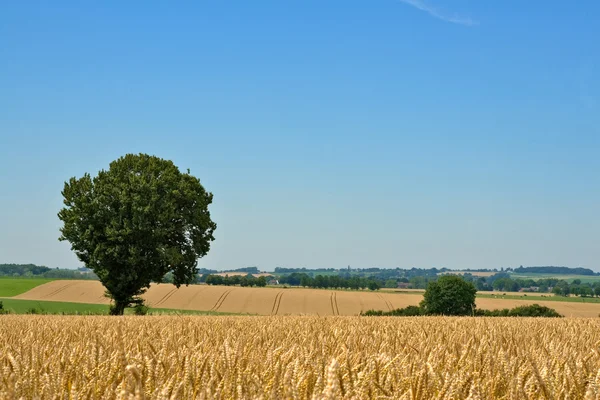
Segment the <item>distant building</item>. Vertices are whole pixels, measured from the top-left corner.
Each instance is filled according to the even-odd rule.
[[[410,283],[403,282],[399,282],[397,285],[397,288],[400,289],[406,289],[410,288]]]

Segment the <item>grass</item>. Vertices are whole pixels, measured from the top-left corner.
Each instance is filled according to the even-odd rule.
[[[4,298],[0,298],[5,310],[15,314],[27,314],[34,310],[39,314],[90,315],[108,315],[109,305],[97,304],[63,302],[47,301],[27,300]],[[231,313],[205,311],[187,310],[183,310],[160,308],[150,308],[149,314],[154,315],[174,314],[179,315],[243,315]],[[133,309],[126,309],[126,314],[133,314]]]
[[[527,273],[525,274],[511,273],[510,276],[513,279],[532,279],[534,280],[550,278],[569,281],[567,282],[571,283],[576,279],[580,279],[582,283],[589,283],[600,282],[600,276],[582,275],[574,275],[576,274],[568,275],[551,274],[539,273]]]
[[[547,293],[543,296],[539,294],[528,293],[524,293],[521,295],[501,295],[505,292],[490,292],[480,291],[475,295],[480,298],[510,299],[511,300],[526,300],[547,301],[564,302],[587,303],[600,303],[600,298],[584,297],[579,297],[571,296],[573,297],[556,296],[551,293]],[[423,295],[424,291],[419,292],[413,291],[394,290],[394,292],[399,293],[408,294]]]
[[[549,293],[543,297],[539,295],[533,295],[528,292],[526,296],[524,295],[512,295],[490,294],[482,294],[482,292],[478,292],[476,296],[482,298],[510,299],[511,300],[528,300],[547,301],[564,302],[587,303],[600,303],[600,298],[584,297],[574,297],[555,296]]]
[[[0,277],[0,297],[12,297],[26,292],[40,285],[53,281],[53,279],[39,278],[22,278],[4,277]]]
[[[65,302],[42,301],[32,300],[25,300],[5,298],[0,300],[4,304],[4,309],[16,314],[25,314],[33,309],[37,310],[40,314],[44,313],[51,314],[80,314],[93,315],[108,314],[108,306],[100,304],[73,303]]]

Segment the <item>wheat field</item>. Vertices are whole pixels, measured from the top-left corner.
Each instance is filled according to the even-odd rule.
[[[600,322],[592,319],[539,319],[418,317],[414,318],[326,317],[185,317],[175,316],[135,317],[17,316],[0,316],[0,399],[282,399],[465,399],[600,399]]]

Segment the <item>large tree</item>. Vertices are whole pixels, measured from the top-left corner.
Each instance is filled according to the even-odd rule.
[[[441,277],[437,280],[429,283],[425,293],[424,298],[420,305],[424,310],[425,314],[432,315],[472,315],[475,308],[475,299],[476,289],[474,285],[455,275],[446,275]]]
[[[144,302],[139,296],[145,292],[152,282],[160,282],[168,272],[172,272],[175,286],[192,283],[197,275],[197,260],[209,251],[216,224],[211,220],[208,208],[212,201],[212,194],[206,191],[197,178],[188,173],[182,173],[171,161],[144,154],[128,154],[111,163],[108,170],[102,170],[93,179],[87,172],[82,178],[72,178],[66,183],[62,192],[65,207],[57,214],[63,223],[60,240],[67,240],[79,259],[98,276],[114,303],[111,308],[111,314],[122,315],[126,307]]]

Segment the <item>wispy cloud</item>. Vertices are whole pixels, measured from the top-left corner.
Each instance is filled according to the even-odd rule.
[[[468,17],[464,17],[456,14],[450,14],[443,11],[426,3],[422,0],[397,0],[406,4],[414,7],[429,14],[434,17],[447,22],[469,26],[479,25],[479,22],[472,19]]]

